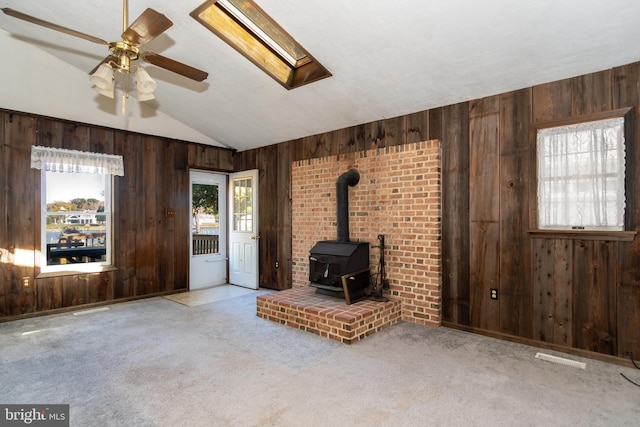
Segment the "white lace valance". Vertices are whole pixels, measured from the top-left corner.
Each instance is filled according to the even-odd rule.
[[[108,174],[120,176],[124,176],[124,168],[122,156],[55,148],[36,146],[32,146],[31,157],[31,168],[54,172],[77,173]]]

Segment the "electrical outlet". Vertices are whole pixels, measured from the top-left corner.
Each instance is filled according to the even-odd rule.
[[[28,288],[30,285],[30,277],[23,277],[22,280],[22,284],[23,288]]]
[[[491,288],[490,291],[490,299],[494,300],[498,300],[498,289],[494,288]]]
[[[279,268],[279,261],[275,261],[275,268]]]

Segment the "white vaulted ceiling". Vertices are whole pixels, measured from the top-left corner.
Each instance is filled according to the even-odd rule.
[[[129,0],[129,23],[148,7],[166,15],[175,25],[144,48],[208,72],[209,78],[199,83],[151,65],[145,68],[158,83],[155,100],[141,108],[135,100],[128,101],[125,116],[116,102],[93,93],[87,74],[107,55],[106,47],[0,14],[0,108],[4,108],[184,140],[245,150],[358,124],[469,100],[614,67],[640,60],[640,2],[636,0],[539,0],[533,1],[479,0],[256,0],[259,5],[277,21],[334,75],[329,78],[288,91],[188,15],[204,0]],[[57,24],[110,41],[119,40],[122,29],[122,0],[79,1],[65,0],[0,0],[0,7],[8,7]]]

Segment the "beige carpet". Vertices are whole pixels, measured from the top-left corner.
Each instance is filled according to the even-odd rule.
[[[70,426],[201,427],[491,427],[559,426],[638,427],[640,418],[640,389],[624,379],[620,373],[640,382],[640,371],[577,357],[586,364],[585,370],[536,358],[539,349],[446,328],[432,328],[404,322],[388,327],[351,346],[257,317],[256,296],[272,291],[261,291],[191,308],[162,298],[152,298],[111,305],[108,310],[88,312],[81,316],[65,313],[0,323],[0,404],[70,404]],[[0,426],[6,413],[0,410]]]
[[[204,289],[170,295],[163,297],[169,300],[191,307],[198,306],[218,301],[220,301],[258,292],[255,290],[228,284]]]

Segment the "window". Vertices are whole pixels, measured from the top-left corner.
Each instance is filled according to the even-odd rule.
[[[234,205],[233,210],[233,230],[251,232],[253,231],[252,212],[252,179],[241,179],[233,181],[233,201]]]
[[[331,73],[316,60],[277,23],[252,0],[207,0],[192,12],[191,16],[260,68],[287,89],[292,89],[331,76]]]
[[[55,172],[42,171],[43,210],[42,219],[43,232],[42,263],[43,271],[78,269],[82,264],[109,265],[110,259],[111,217],[111,175]]]
[[[98,271],[111,264],[112,194],[113,174],[123,175],[122,158],[117,156],[41,147],[32,147],[32,168],[41,169],[41,272],[78,271]]]
[[[538,229],[563,230],[624,230],[625,218],[625,117],[615,117],[552,127],[538,128],[537,135]]]

